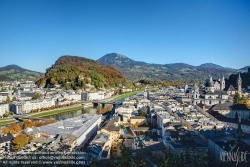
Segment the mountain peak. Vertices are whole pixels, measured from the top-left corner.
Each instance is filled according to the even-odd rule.
[[[121,66],[126,65],[134,64],[135,61],[121,54],[115,53],[110,53],[108,54],[107,54],[97,60],[97,62],[104,66],[114,66],[119,65],[117,66],[123,65]]]
[[[121,54],[117,53],[109,53],[105,55],[102,57],[103,58],[116,58],[129,59],[129,58]],[[101,59],[101,58],[100,58],[100,59]]]
[[[216,69],[223,69],[225,68],[221,66],[210,62],[209,63],[205,63],[200,65],[199,67],[213,68]]]
[[[4,67],[1,67],[7,70],[12,70],[10,69],[19,70],[25,70],[25,69],[15,64],[10,64],[12,65],[8,65]]]
[[[26,79],[27,80],[36,80],[42,76],[43,76],[43,73],[33,71],[26,69],[23,68],[15,64],[11,64],[4,67],[0,67],[0,80],[5,81],[10,81]]]

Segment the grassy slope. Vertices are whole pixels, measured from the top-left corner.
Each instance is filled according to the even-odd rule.
[[[12,118],[8,118],[6,119],[5,117],[4,119],[0,119],[0,125],[6,125],[4,124],[14,123],[15,121],[16,120]]]

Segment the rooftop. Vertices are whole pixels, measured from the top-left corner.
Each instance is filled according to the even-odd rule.
[[[0,137],[0,143],[4,143],[10,141],[14,138],[12,134],[10,133],[8,133],[8,134]]]
[[[220,103],[216,105],[211,109],[215,110],[245,110],[250,111],[245,104],[235,104],[227,102],[225,103]]]
[[[238,119],[234,118],[228,118],[221,114],[216,111],[212,110],[208,110],[207,112],[215,118],[220,121],[224,122],[228,122],[238,124]],[[241,123],[243,125],[249,125],[250,127],[250,121],[244,120],[242,118]]]
[[[115,125],[116,120],[111,120],[107,121],[107,122],[102,129],[104,129],[110,131],[118,131],[121,129],[119,127]]]
[[[40,127],[40,132],[47,134],[55,135],[60,133],[71,134],[77,137],[77,138],[79,137],[91,126],[101,117],[101,115],[93,114],[84,114],[77,117],[70,118],[68,119],[59,121],[55,123],[43,126]]]

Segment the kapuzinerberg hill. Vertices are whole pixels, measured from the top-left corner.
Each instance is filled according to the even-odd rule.
[[[36,83],[40,86],[45,84],[45,87],[52,87],[58,84],[69,89],[75,89],[88,86],[91,88],[91,86],[95,86],[93,87],[98,88],[113,86],[119,86],[119,84],[124,84],[126,81],[122,74],[114,68],[109,66],[102,67],[98,62],[93,60],[82,57],[74,56],[61,56],[51,67],[47,69],[44,77],[40,78]]]

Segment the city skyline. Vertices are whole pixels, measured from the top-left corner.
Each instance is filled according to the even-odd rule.
[[[109,53],[118,53],[126,56],[136,61],[143,61],[149,63],[161,64],[184,63],[196,66],[205,63],[214,63],[225,67],[229,67],[238,69],[248,65],[248,58],[250,55],[250,50],[249,46],[250,40],[250,1],[244,1],[148,1],[103,1],[46,1],[10,1],[4,0],[0,2],[0,19],[2,23],[0,27],[0,45],[1,49],[0,54],[1,59],[0,63],[0,67],[12,64],[16,64],[24,68],[36,71],[43,72],[55,62],[61,55],[71,55],[80,56],[96,60]]]

